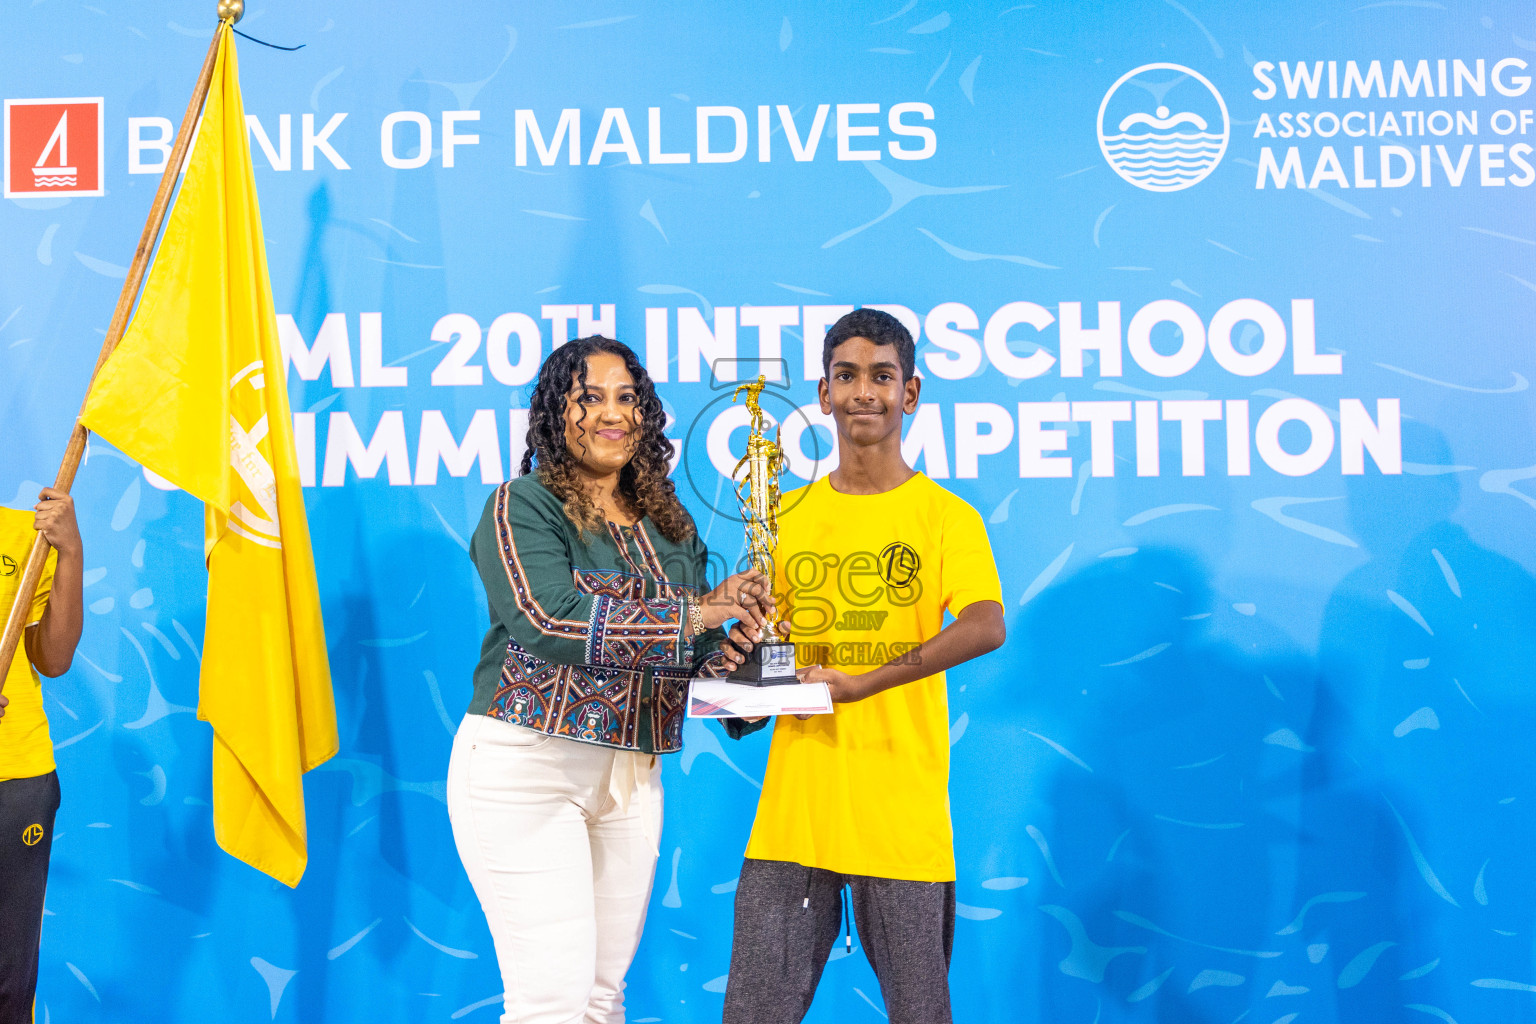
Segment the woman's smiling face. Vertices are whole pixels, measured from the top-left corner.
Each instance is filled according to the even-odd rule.
[[[638,396],[633,378],[620,355],[598,351],[587,358],[585,388],[574,374],[567,398],[565,417],[565,438],[568,450],[588,475],[600,477],[618,472],[631,459],[638,436]]]

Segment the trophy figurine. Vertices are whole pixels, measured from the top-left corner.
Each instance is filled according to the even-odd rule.
[[[758,398],[766,386],[766,376],[760,375],[755,382],[739,385],[732,397],[733,404],[745,390],[750,427],[746,453],[733,469],[732,477],[746,530],[750,564],[771,582],[774,578],[774,561],[778,535],[777,518],[780,500],[779,481],[785,466],[777,429],[772,441],[763,433],[764,417]],[[776,622],[770,623],[743,663],[729,677],[732,681],[760,686],[795,682],[795,645],[785,641]]]

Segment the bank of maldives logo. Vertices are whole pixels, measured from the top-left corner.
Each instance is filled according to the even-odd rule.
[[[1173,63],[1151,63],[1134,69],[1119,78],[1105,95],[1099,109],[1097,127],[1100,148],[1109,165],[1126,181],[1148,191],[1169,192],[1187,189],[1207,177],[1224,156],[1230,136],[1230,123],[1225,103],[1216,88],[1196,70]]]
[[[93,98],[5,100],[4,119],[4,197],[9,198],[32,198],[58,196],[103,196],[102,163],[104,122],[102,97]]]

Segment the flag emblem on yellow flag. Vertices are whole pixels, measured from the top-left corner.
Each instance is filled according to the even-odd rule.
[[[297,884],[308,862],[302,774],[336,753],[338,738],[319,598],[302,496],[231,31],[225,23],[196,143],[184,169],[181,188],[132,321],[93,385],[81,418],[85,426],[205,503],[205,549],[209,574],[207,621],[201,670],[199,716],[213,726],[214,835],[224,850],[290,886]]]

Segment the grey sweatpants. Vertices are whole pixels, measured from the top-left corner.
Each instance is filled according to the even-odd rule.
[[[955,918],[955,883],[933,883],[842,874],[786,862],[745,859],[736,892],[732,954],[722,1024],[799,1024],[808,1011],[833,944],[842,929],[842,888],[848,886],[859,940],[877,976],[891,1024],[951,1024],[951,1014],[947,974],[952,950]]]

